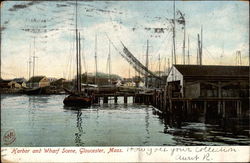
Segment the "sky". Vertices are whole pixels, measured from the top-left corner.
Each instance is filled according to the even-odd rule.
[[[120,54],[122,51],[121,41],[144,65],[146,54],[146,42],[149,41],[149,69],[152,71],[158,71],[160,62],[160,70],[164,72],[168,65],[172,65],[171,53],[172,49],[172,37],[173,1],[78,1],[77,27],[81,34],[82,64],[83,72],[93,73],[95,70],[94,62],[95,46],[95,36],[97,36],[97,53],[98,71],[107,73],[107,61],[109,50],[109,41],[111,46],[111,61],[112,73],[125,77],[132,76],[137,74],[129,64]],[[8,79],[22,77],[28,78],[29,74],[28,63],[30,58],[35,55],[37,57],[35,61],[35,75],[44,75],[48,77],[64,78],[69,79],[75,75],[75,33],[76,23],[75,1],[6,1],[1,3],[1,59],[2,79]],[[210,65],[236,65],[236,51],[240,51],[241,55],[242,65],[249,65],[249,3],[242,1],[175,1],[176,13],[176,20],[180,17],[179,11],[184,15],[186,26],[186,40],[185,53],[187,54],[188,47],[187,44],[189,36],[190,44],[189,48],[190,56],[190,64],[196,64],[197,48],[197,35],[203,27],[203,64]],[[183,24],[176,22],[176,46],[177,64],[183,64],[183,41],[184,35]],[[154,29],[163,29],[161,32]],[[187,55],[185,59],[187,63]]]

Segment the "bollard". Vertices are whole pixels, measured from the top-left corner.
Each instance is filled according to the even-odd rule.
[[[127,97],[128,96],[124,95],[124,103],[127,103]]]
[[[103,99],[103,103],[108,103],[108,96],[104,96]]]
[[[98,102],[99,104],[99,97],[94,97],[93,103],[97,104]]]
[[[114,96],[114,100],[115,104],[117,104],[118,98],[117,96]]]

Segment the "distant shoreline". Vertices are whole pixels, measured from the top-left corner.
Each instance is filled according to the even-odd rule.
[[[0,89],[0,94],[14,94],[19,95],[17,94],[23,95],[27,95],[24,93],[20,91],[23,89]],[[54,92],[56,93],[50,92],[52,93],[44,93],[40,95],[63,95],[68,93],[65,92]]]

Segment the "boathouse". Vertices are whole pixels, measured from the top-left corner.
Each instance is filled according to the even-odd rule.
[[[238,117],[249,117],[249,72],[250,74],[249,66],[229,66],[207,65],[173,65],[168,75],[167,80],[167,96],[170,100],[170,110],[173,108],[177,109],[186,110],[187,113],[191,115],[198,113],[201,113],[211,118],[220,117]]]
[[[59,79],[58,79],[54,81],[50,82],[50,86],[54,86],[56,88],[63,88],[63,85],[66,80],[67,79],[61,78]]]
[[[6,80],[0,79],[0,89],[6,88],[10,88],[9,82],[10,84],[11,80]]]
[[[0,88],[2,89],[11,88],[15,88],[17,83],[12,80],[0,80]]]
[[[179,90],[180,96],[186,98],[219,97],[249,97],[249,66],[229,66],[207,65],[174,65],[171,69],[167,78],[168,85],[172,84]]]
[[[30,87],[45,87],[50,85],[49,79],[45,76],[33,76],[35,77],[31,77],[27,83],[27,86]]]
[[[26,82],[28,81],[24,78],[15,78],[12,80],[19,84],[18,88],[25,87],[26,87]]]

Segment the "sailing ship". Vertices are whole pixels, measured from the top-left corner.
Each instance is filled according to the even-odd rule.
[[[37,57],[35,55],[35,36],[34,38],[34,45],[33,58],[32,56],[33,60],[33,76],[31,79],[30,76],[31,73],[30,72],[31,66],[30,68],[31,60],[31,56],[29,56],[29,72],[30,84],[28,88],[23,88],[22,92],[28,95],[38,95],[43,93],[44,92],[42,88],[43,87],[34,87],[34,81],[35,75],[34,77],[35,68],[35,60]]]
[[[86,93],[84,92],[82,92],[81,83],[81,51],[80,36],[80,32],[78,32],[77,23],[77,0],[76,2],[76,19],[75,17],[76,22],[76,26],[75,31],[76,37],[76,75],[75,90],[73,91],[65,91],[70,94],[63,100],[64,105],[67,106],[73,106],[88,107],[91,105],[92,101],[92,97]]]
[[[42,88],[40,87],[36,88],[24,88],[23,91],[25,94],[30,95],[37,95],[42,94]]]

